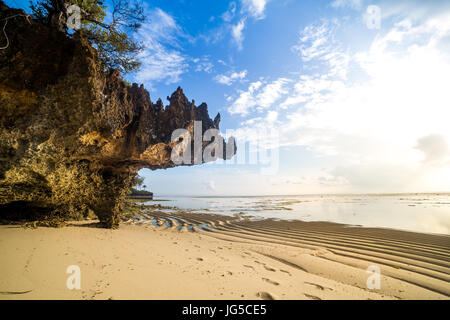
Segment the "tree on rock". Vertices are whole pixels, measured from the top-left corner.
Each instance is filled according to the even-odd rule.
[[[145,19],[144,11],[142,3],[137,0],[112,0],[112,8],[107,8],[103,1],[97,0],[33,0],[31,6],[34,17],[41,22],[68,34],[73,32],[68,26],[68,20],[71,16],[67,9],[75,4],[80,10],[80,28],[74,32],[87,37],[94,47],[97,49],[99,58],[105,71],[111,69],[117,69],[123,73],[137,71],[141,64],[136,57],[143,48],[142,43],[134,38],[134,34],[138,31]]]

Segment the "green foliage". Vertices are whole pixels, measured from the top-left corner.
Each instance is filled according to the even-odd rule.
[[[131,193],[129,194],[134,195],[148,196],[153,194],[153,193],[148,191],[142,190],[138,190],[134,188],[131,188]]]
[[[30,0],[30,7],[33,13],[34,18],[46,24],[49,24],[49,8],[47,8],[48,2],[50,1],[38,1],[34,3]]]
[[[76,31],[86,36],[92,44],[97,50],[100,61],[105,71],[112,69],[117,69],[123,73],[133,72],[138,70],[141,64],[136,57],[143,48],[142,44],[134,38],[134,34],[138,31],[145,19],[142,3],[137,0],[112,0],[112,7],[107,7],[102,0],[32,0],[31,7],[34,17],[38,20],[46,24],[51,25],[69,34],[71,31],[67,29],[66,22],[68,18],[66,8],[71,5],[77,5],[81,10],[81,29]]]
[[[133,176],[132,182],[132,186],[142,186],[142,185],[144,181],[144,177],[142,177],[138,175],[137,174],[134,178]]]

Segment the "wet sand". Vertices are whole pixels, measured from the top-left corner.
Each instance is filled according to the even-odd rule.
[[[385,229],[353,227],[325,222],[277,221],[272,220],[250,221],[239,217],[186,213],[166,213],[156,210],[147,210],[124,222],[118,230],[99,229],[91,222],[75,222],[64,228],[49,228],[25,229],[19,226],[0,225],[0,299],[316,299],[450,299],[450,236],[425,234]],[[81,289],[69,290],[65,284],[69,275],[66,271],[69,265],[78,265],[81,271]],[[381,270],[379,289],[369,289],[366,282],[371,275],[366,269],[372,265]]]

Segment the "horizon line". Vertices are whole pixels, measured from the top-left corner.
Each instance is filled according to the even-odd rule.
[[[314,193],[292,194],[273,194],[251,195],[184,195],[180,194],[176,195],[171,195],[167,194],[157,195],[157,197],[184,197],[201,198],[228,197],[232,198],[241,197],[265,197],[300,196],[351,196],[355,195],[364,196],[385,196],[408,195],[450,195],[450,191],[442,191],[438,192],[403,192],[381,193]]]

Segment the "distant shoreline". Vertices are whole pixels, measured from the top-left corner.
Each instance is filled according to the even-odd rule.
[[[194,198],[249,198],[272,197],[287,197],[320,196],[392,196],[421,195],[445,195],[450,196],[450,192],[415,192],[411,193],[341,193],[319,194],[314,193],[310,194],[290,194],[285,195],[281,194],[277,195],[169,195],[165,194],[157,195],[157,197],[172,197],[177,198],[181,197]]]

